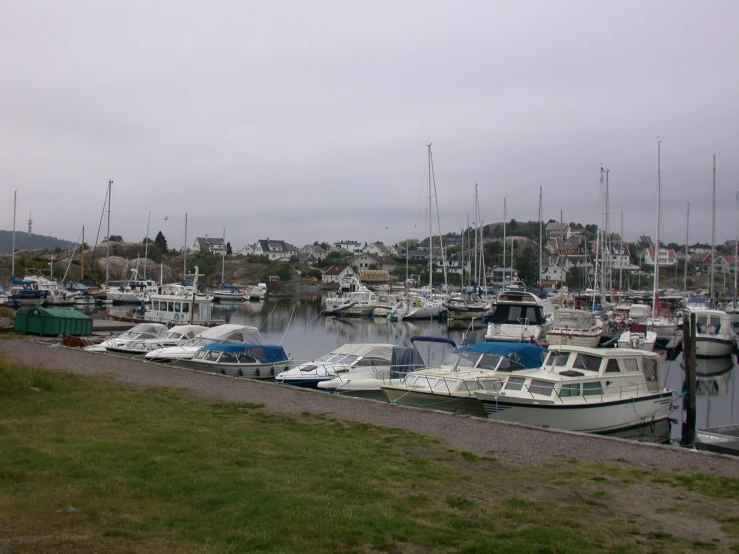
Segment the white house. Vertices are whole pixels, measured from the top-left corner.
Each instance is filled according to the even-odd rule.
[[[547,238],[551,239],[556,238],[561,238],[568,239],[572,234],[568,223],[549,222],[546,227],[546,232]]]
[[[354,254],[361,252],[362,248],[361,242],[353,241],[342,241],[334,243],[334,247],[346,250]]]
[[[256,255],[263,255],[267,256],[269,260],[289,261],[292,256],[297,256],[298,252],[295,247],[285,242],[280,240],[261,239],[256,242],[254,253]]]
[[[351,267],[345,266],[332,266],[324,273],[323,273],[321,281],[326,284],[331,283],[335,283],[339,284],[350,280],[355,274]]]
[[[309,244],[302,247],[299,251],[299,255],[304,254],[308,260],[312,255],[312,259],[316,261],[324,259],[326,257],[327,253],[325,249],[319,245],[315,244]]]
[[[358,270],[367,269],[376,269],[392,271],[396,268],[398,264],[390,258],[373,254],[363,253],[352,260],[351,265]]]
[[[660,267],[665,266],[674,266],[677,262],[677,257],[674,249],[659,248],[659,257],[657,261]],[[655,265],[655,248],[649,248],[644,250],[644,262],[650,265]]]
[[[223,238],[209,238],[206,234],[206,237],[197,237],[190,251],[200,252],[206,254],[215,254],[222,255],[226,248]]]
[[[397,252],[393,254],[393,249],[385,245],[381,242],[377,242],[370,244],[362,249],[362,253],[369,254],[373,254],[385,257],[391,257],[397,255]]]
[[[253,255],[255,251],[255,245],[247,245],[237,252],[238,255],[246,256],[251,255]]]
[[[726,255],[722,255],[715,259],[714,264],[714,271],[717,273],[733,273],[735,266],[735,257]]]

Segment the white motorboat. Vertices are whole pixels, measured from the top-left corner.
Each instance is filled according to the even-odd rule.
[[[144,305],[138,308],[121,311],[109,310],[109,318],[114,320],[140,322],[148,321],[173,325],[188,324],[208,326],[226,322],[221,319],[217,320],[212,317],[212,298],[199,294],[194,294],[188,288],[178,284],[165,285],[163,293],[155,293],[148,296],[150,303],[148,307]]]
[[[598,318],[594,312],[566,308],[562,308],[554,311],[551,325],[546,332],[546,340],[549,345],[570,345],[596,348],[600,341],[604,328],[602,319]]]
[[[731,325],[731,316],[724,311],[709,309],[690,310],[696,314],[696,327],[695,348],[697,357],[722,357],[731,355],[733,349],[736,341],[736,336]]]
[[[292,365],[292,358],[285,353],[282,346],[245,343],[224,343],[207,345],[198,351],[191,359],[178,361],[177,365],[185,368],[231,376],[258,379],[271,379],[280,371],[288,371]]]
[[[473,394],[485,384],[492,388],[491,383],[501,380],[507,373],[541,366],[548,350],[536,345],[523,343],[501,342],[483,342],[461,347],[453,351],[439,367],[420,370],[409,374],[400,383],[383,386],[382,390],[391,403],[408,406],[429,408],[454,413],[486,417],[479,400]]]
[[[413,319],[436,319],[441,317],[447,310],[443,303],[443,299],[439,298],[434,298],[431,294],[427,295],[416,293],[410,293],[402,298],[392,309],[389,317],[399,321]]]
[[[497,384],[494,390],[482,390],[475,393],[490,419],[567,430],[607,434],[666,419],[669,414],[673,392],[662,385],[661,358],[657,354],[638,350],[616,349],[597,349],[569,346],[552,347],[542,368],[513,373]]]
[[[652,352],[657,342],[657,334],[653,331],[648,331],[645,324],[631,324],[629,328],[620,335],[616,344],[617,348],[639,350]]]
[[[245,292],[251,300],[256,300],[260,301],[265,299],[268,289],[266,283],[258,283],[257,285],[253,285],[246,288]]]
[[[159,338],[167,332],[167,328],[165,325],[156,323],[140,323],[118,336],[95,345],[85,347],[84,350],[95,352],[106,352],[108,347],[112,347],[121,346],[135,340],[154,339]]]
[[[446,344],[456,347],[456,343],[450,339],[443,337],[415,336],[411,338],[412,347],[394,346],[389,369],[373,367],[366,368],[362,367],[350,372],[340,372],[332,379],[321,381],[317,384],[317,388],[324,391],[384,401],[388,398],[382,390],[383,386],[401,383],[407,374],[421,369],[425,366],[424,361],[416,346],[416,342],[433,342]]]
[[[224,324],[206,330],[196,337],[179,346],[164,348],[151,351],[145,355],[145,360],[160,362],[175,362],[179,360],[186,360],[192,358],[196,352],[205,346],[212,344],[235,343],[243,343],[262,344],[261,337],[257,328],[242,325],[230,324]]]
[[[348,343],[335,348],[330,352],[313,361],[301,364],[277,375],[275,379],[285,384],[315,389],[320,382],[330,380],[340,375],[355,378],[357,374],[364,372],[373,375],[377,372],[387,372],[391,369],[393,352],[396,346],[391,344],[378,344]]]
[[[127,284],[106,289],[107,299],[117,304],[130,303],[138,304],[141,302],[148,302],[150,294],[158,292],[158,286],[155,280],[147,279],[140,279],[138,273],[138,269],[131,269],[132,276]]]
[[[232,285],[227,285],[223,284],[219,289],[214,289],[211,293],[214,300],[218,302],[245,302],[249,300],[249,297],[246,292],[241,290],[237,287]]]
[[[534,294],[523,291],[505,291],[498,294],[496,302],[485,337],[485,341],[535,342],[542,340],[549,326],[549,322],[545,319],[543,303]]]
[[[739,327],[739,302],[733,301],[728,303],[724,309],[725,312],[729,314],[731,318],[732,328],[736,331]]]
[[[131,357],[142,357],[147,353],[154,350],[181,345],[208,329],[206,327],[195,325],[182,325],[173,327],[161,336],[157,338],[137,339],[123,344],[107,346],[106,351],[113,354]]]
[[[372,314],[377,305],[377,294],[362,285],[357,291],[344,293],[340,296],[326,297],[324,315],[338,315],[350,317],[366,317]]]

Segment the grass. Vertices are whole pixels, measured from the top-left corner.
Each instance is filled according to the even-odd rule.
[[[309,413],[292,416],[273,414],[257,404],[232,404],[194,398],[168,388],[138,392],[109,381],[31,369],[0,359],[0,551],[46,552],[52,550],[90,552],[454,552],[590,552],[689,551],[718,548],[704,537],[679,537],[653,529],[645,529],[621,513],[602,511],[613,499],[632,494],[635,483],[650,490],[690,491],[706,504],[731,502],[738,480],[703,475],[657,475],[637,469],[584,463],[572,457],[544,468],[508,464],[491,455],[481,456],[451,449],[431,439],[400,430],[348,423]],[[721,527],[732,538],[737,531],[736,519],[722,514]],[[78,513],[57,513],[67,505]]]

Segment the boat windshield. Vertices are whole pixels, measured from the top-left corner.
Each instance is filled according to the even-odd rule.
[[[315,360],[316,362],[320,362],[324,363],[328,362],[333,363],[339,363],[343,364],[350,365],[357,361],[360,356],[333,353],[329,353]]]
[[[173,331],[171,331],[167,333],[161,338],[165,339],[172,340],[180,340],[184,337],[182,333],[177,332]]]
[[[443,365],[471,368],[475,368],[481,353],[462,351],[456,351],[450,353],[444,361]]]
[[[210,338],[200,337],[195,337],[181,346],[186,347],[201,347],[206,346],[212,344],[221,344],[224,340]]]

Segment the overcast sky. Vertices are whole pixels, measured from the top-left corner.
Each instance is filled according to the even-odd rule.
[[[426,236],[427,174],[426,142],[431,142],[442,231],[459,231],[474,211],[474,183],[478,183],[482,221],[501,221],[506,195],[509,219],[536,220],[540,184],[543,188],[543,217],[588,223],[598,222],[600,163],[610,169],[612,229],[618,232],[622,210],[626,240],[656,232],[657,136],[662,137],[662,240],[684,242],[687,202],[691,204],[690,240],[711,241],[712,154],[717,158],[717,244],[736,235],[739,168],[739,3],[735,0],[681,1],[428,1],[143,1],[110,2],[0,0],[0,150],[0,179],[6,200],[0,227],[12,229],[12,192],[18,189],[18,229],[26,229],[29,210],[33,215],[33,232],[76,241],[84,224],[87,243],[94,243],[109,179],[114,180],[111,231],[127,240],[142,240],[151,211],[151,237],[162,229],[172,248],[183,246],[185,212],[189,213],[188,243],[197,236],[225,234],[236,250],[260,238],[283,239],[299,246],[318,240],[396,241]]]

